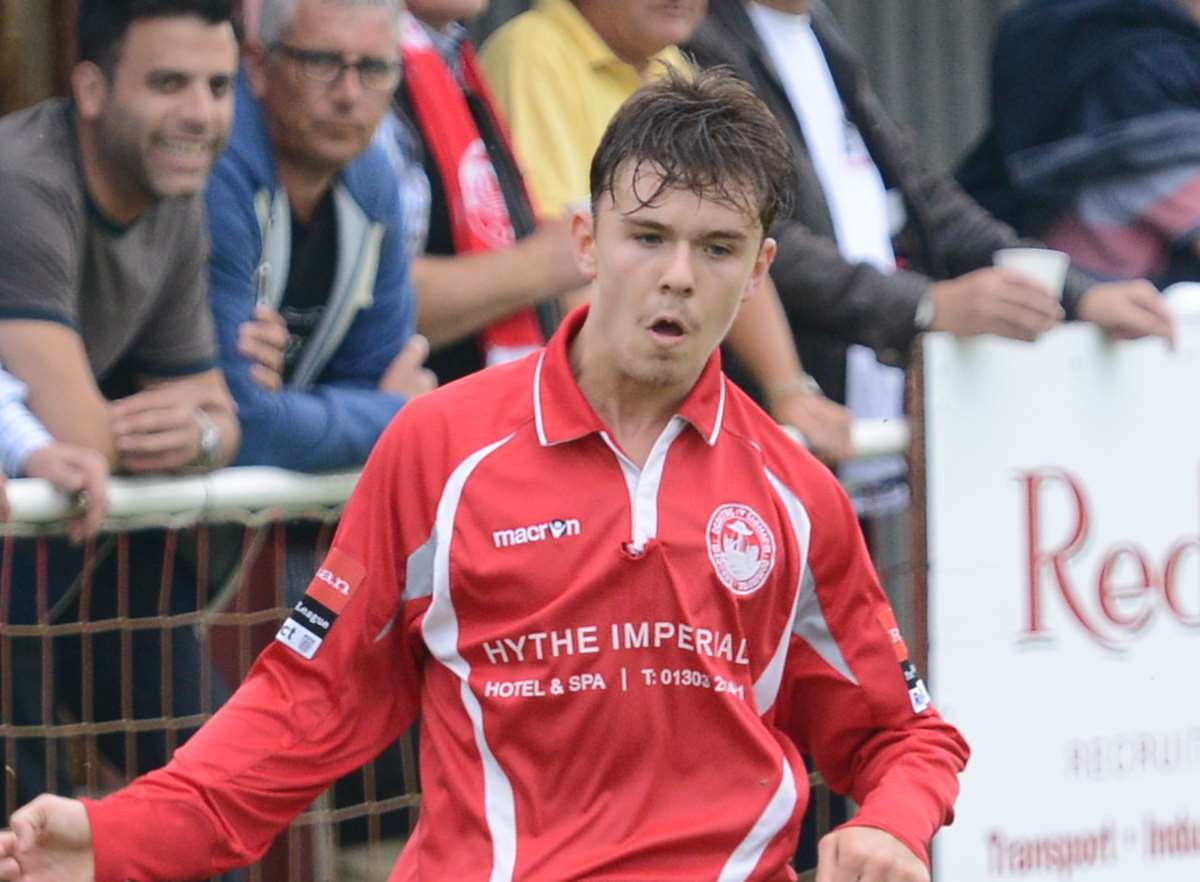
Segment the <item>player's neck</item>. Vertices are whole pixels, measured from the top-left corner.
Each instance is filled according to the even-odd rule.
[[[288,157],[276,154],[276,172],[280,183],[285,191],[292,213],[303,223],[310,221],[318,205],[327,191],[333,184],[340,169],[329,167],[316,167],[292,161]]]
[[[811,0],[753,0],[758,4],[764,6],[786,13],[797,15],[801,15],[808,14],[811,9]]]
[[[454,17],[437,16],[426,13],[416,17],[422,24],[431,29],[440,33],[447,33],[451,25],[458,20]]]
[[[590,339],[582,331],[573,343],[570,352],[571,367],[582,394],[610,430],[614,441],[639,468],[643,467],[654,444],[686,397],[694,382],[668,386],[640,381],[617,370],[611,354],[599,347],[588,346]]]
[[[124,186],[132,177],[127,170],[114,168],[106,162],[98,141],[98,136],[94,125],[82,120],[77,120],[79,151],[86,191],[92,202],[105,218],[122,226],[130,225],[153,204],[153,198],[132,184]]]
[[[635,395],[611,395],[601,400],[595,400],[584,390],[589,402],[612,432],[613,439],[625,454],[640,468],[644,466],[655,443],[666,427],[678,404],[678,399],[669,405],[651,408]]]

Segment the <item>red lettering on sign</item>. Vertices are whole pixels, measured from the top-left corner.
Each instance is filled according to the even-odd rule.
[[[1098,567],[1092,580],[1072,568],[1072,562],[1084,548],[1092,527],[1092,509],[1082,480],[1064,469],[1050,467],[1019,474],[1025,495],[1026,535],[1026,616],[1021,632],[1026,639],[1045,639],[1052,636],[1046,621],[1047,594],[1059,597],[1072,619],[1092,640],[1111,650],[1120,650],[1160,614],[1189,629],[1200,629],[1200,548],[1200,535],[1186,536],[1169,545],[1160,569],[1149,552],[1132,540],[1120,540],[1100,550]],[[1066,524],[1044,524],[1043,495],[1052,490],[1066,494],[1069,504]],[[1190,559],[1192,577],[1186,584],[1180,574]],[[1085,586],[1094,586],[1094,593],[1089,593]]]
[[[1169,551],[1164,569],[1163,586],[1164,595],[1169,608],[1184,624],[1190,627],[1200,628],[1200,578],[1194,579],[1190,587],[1193,598],[1193,611],[1187,611],[1177,590],[1178,570],[1187,552],[1200,552],[1200,535],[1183,539],[1173,545]],[[1195,565],[1200,569],[1200,559]]]
[[[1141,630],[1149,621],[1152,615],[1151,598],[1147,596],[1157,583],[1154,572],[1145,552],[1132,543],[1119,543],[1105,555],[1097,577],[1097,593],[1101,611],[1108,622],[1117,627],[1135,631]],[[1121,562],[1126,560],[1133,561],[1141,578],[1128,583],[1118,583],[1114,575]],[[1128,611],[1134,605],[1136,610]]]
[[[1084,629],[1097,640],[1105,643],[1105,638],[1093,626],[1075,596],[1066,562],[1082,547],[1087,536],[1089,515],[1086,497],[1081,484],[1063,470],[1047,469],[1022,476],[1026,487],[1028,547],[1028,619],[1026,631],[1031,638],[1043,632],[1040,583],[1042,570],[1049,564],[1053,570],[1058,589],[1069,610]],[[1041,520],[1039,508],[1042,485],[1052,481],[1063,482],[1071,492],[1075,505],[1074,526],[1069,537],[1050,552],[1044,549],[1040,534]]]

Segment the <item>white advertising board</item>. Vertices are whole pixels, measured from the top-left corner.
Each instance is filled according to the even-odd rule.
[[[923,344],[930,665],[933,698],[944,715],[964,732],[973,749],[954,824],[935,839],[935,879],[941,882],[1004,880],[1095,882],[1197,882],[1200,878],[1200,315],[1182,312],[1175,352],[1158,339],[1114,344],[1090,326],[1066,325],[1033,344],[987,338],[966,341],[931,334]]]

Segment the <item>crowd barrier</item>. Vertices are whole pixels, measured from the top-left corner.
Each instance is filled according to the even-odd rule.
[[[942,880],[1020,880],[1036,882],[1196,882],[1200,877],[1200,706],[1194,681],[1200,641],[1200,284],[1183,284],[1163,292],[1176,320],[1175,338],[1115,342],[1089,324],[1064,324],[1032,344],[987,337],[963,341],[943,334],[925,334],[914,360],[913,514],[925,529],[916,595],[928,600],[928,666],[939,711],[963,732],[972,749],[953,823],[935,839],[934,874]]]
[[[170,478],[115,478],[110,481],[110,512],[100,535],[77,549],[62,539],[63,523],[74,511],[74,500],[42,481],[20,479],[7,484],[12,515],[0,530],[0,744],[4,759],[0,807],[0,826],[21,801],[42,790],[100,795],[166,760],[178,744],[208,718],[243,677],[290,609],[289,585],[306,584],[322,556],[359,473],[303,475],[270,468],[232,468],[205,475]],[[420,798],[414,744],[408,735],[363,770],[338,783],[295,821],[261,862],[224,878],[257,880],[382,880],[415,819]],[[908,429],[904,421],[862,421],[853,428],[857,456],[902,452],[908,445]],[[829,829],[835,808],[816,774],[811,819],[817,833]]]

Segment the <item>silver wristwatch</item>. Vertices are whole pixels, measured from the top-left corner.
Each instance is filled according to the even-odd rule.
[[[199,450],[195,459],[188,466],[200,470],[210,470],[215,468],[220,464],[221,444],[221,431],[218,425],[204,410],[198,408],[194,410],[193,415],[199,429]]]
[[[928,288],[918,302],[914,315],[914,326],[917,332],[927,331],[932,324],[935,318],[935,305],[932,298],[931,292]]]

